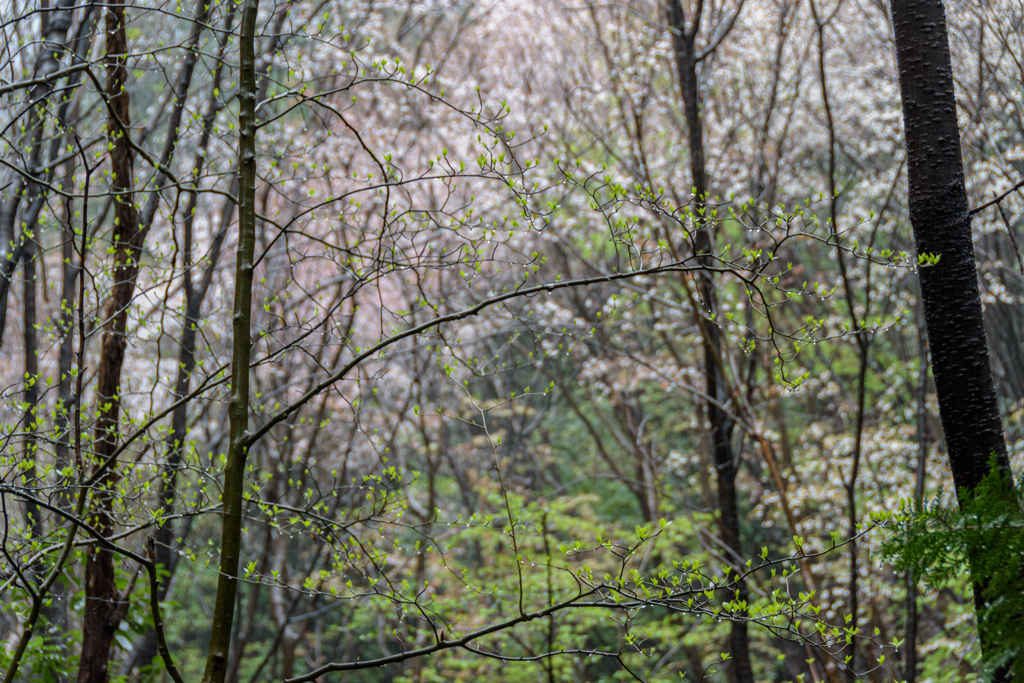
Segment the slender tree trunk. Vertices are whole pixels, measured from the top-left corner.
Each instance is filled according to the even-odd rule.
[[[63,197],[63,212],[61,304],[59,308],[59,319],[54,326],[60,330],[61,338],[58,357],[57,388],[58,406],[55,417],[58,433],[54,449],[57,469],[73,466],[72,435],[74,427],[72,411],[76,403],[72,394],[74,354],[74,329],[76,305],[76,284],[80,268],[76,263],[75,203],[73,197]],[[81,15],[77,34],[74,39],[72,65],[81,64],[84,60],[97,19],[94,2],[90,2]],[[58,111],[58,132],[51,138],[50,156],[51,162],[57,158],[66,137],[60,132],[69,128],[69,122],[77,120],[80,108],[78,98],[70,97],[63,99]],[[67,644],[68,603],[67,584],[61,575],[53,584],[51,594],[54,602],[51,615],[54,625],[61,631],[60,639]],[[72,158],[66,162],[63,187],[72,187],[78,159]],[[69,488],[61,491],[58,504],[70,513],[74,503],[74,495]],[[77,86],[81,79],[81,72],[75,72],[68,78],[68,89]],[[61,485],[67,484],[71,478],[61,477]],[[31,218],[34,229],[38,216],[38,212]],[[67,520],[60,518],[57,523],[67,527]],[[47,188],[41,185],[39,201]]]
[[[255,202],[256,168],[255,144],[256,128],[256,75],[255,36],[258,0],[244,0],[240,30],[239,99],[238,204],[239,228],[235,280],[231,390],[229,402],[230,436],[222,495],[223,509],[220,551],[221,561],[204,683],[223,683],[228,668],[241,548],[244,477],[249,444],[248,419],[251,344],[250,329],[256,218]]]
[[[62,337],[58,357],[58,408],[59,434],[55,447],[56,462],[61,468],[71,464],[71,438],[73,423],[71,416],[72,398],[72,373],[74,361],[74,332],[76,297],[76,283],[79,269],[75,262],[76,235],[73,225],[75,220],[74,201],[73,197],[64,197],[63,202],[64,221],[63,225],[61,303],[57,326]],[[94,3],[90,3],[83,12],[74,42],[74,53],[72,63],[76,65],[82,63],[97,21]],[[58,114],[59,130],[67,129],[69,121],[78,119],[79,107],[78,99],[69,97],[62,100]],[[72,158],[66,162],[64,177],[62,183],[64,187],[72,187],[78,159]],[[50,158],[54,161],[63,145],[64,137],[59,131],[51,140]],[[77,85],[81,78],[81,72],[75,72],[69,78],[69,89]],[[70,505],[70,496],[66,496],[61,504]]]
[[[38,339],[36,302],[37,294],[36,271],[36,244],[33,238],[26,243],[25,263],[22,270],[23,280],[23,340],[25,379],[24,402],[27,406],[23,416],[23,430],[26,435],[23,453],[23,461],[33,463],[28,469],[27,487],[40,487],[37,440],[35,430],[35,415],[39,396]],[[43,527],[42,510],[35,502],[25,501],[25,523],[33,538],[41,541],[44,531]],[[41,585],[45,577],[45,570],[42,564],[37,561],[31,569],[37,584]]]
[[[926,439],[927,429],[926,420],[927,416],[926,395],[928,367],[928,350],[924,324],[919,311],[917,316],[918,322],[919,374],[917,392],[917,432],[918,448],[915,478],[914,502],[918,508],[923,503],[925,488],[927,445]],[[907,623],[905,641],[904,677],[906,683],[916,683],[918,665],[917,646],[919,624],[917,582],[912,572],[907,572]]]
[[[963,168],[947,28],[942,0],[894,0],[891,5],[903,109],[908,164],[909,208],[918,253],[939,255],[939,263],[919,269],[920,287],[941,421],[958,498],[963,502],[990,471],[993,462],[1009,484],[1013,481],[998,409],[985,336]],[[987,549],[973,547],[968,549],[983,658],[990,663],[1003,652],[1004,635],[986,623],[986,578],[974,570],[977,558]],[[1020,609],[1024,586],[1022,579],[1009,594],[998,596]],[[1008,665],[995,672],[995,681],[1011,680]]]
[[[286,602],[285,588],[279,585],[271,585],[269,589],[270,595],[270,604],[274,621],[279,631],[280,650],[282,654],[280,674],[280,679],[289,679],[295,675],[295,648],[298,641],[298,634],[293,626],[289,622],[291,615]],[[287,580],[287,571],[286,562],[288,551],[288,536],[280,531],[275,532],[274,548],[272,554],[275,573],[283,583]],[[284,489],[284,481],[278,481],[279,488]]]
[[[74,244],[75,234],[71,224],[74,218],[73,203],[69,198],[64,201],[64,228],[62,233],[61,302],[58,319],[55,326],[60,330],[61,338],[58,355],[57,384],[57,408],[54,414],[55,425],[58,433],[54,447],[56,470],[60,471],[73,465],[71,436],[73,427],[72,411],[75,402],[72,395],[74,352],[75,289],[78,270]],[[53,623],[60,633],[54,641],[67,645],[68,601],[67,583],[61,576],[53,585],[51,592],[53,603]],[[74,506],[74,498],[70,488],[61,488],[57,504],[69,514]],[[70,179],[73,175],[73,165],[69,163],[65,186],[70,186]],[[62,487],[68,486],[72,478],[59,475],[59,482]],[[54,522],[66,529],[68,520],[55,517]]]
[[[718,326],[706,319],[698,320],[703,333],[704,371],[707,394],[715,400],[705,404],[707,418],[710,425],[713,456],[717,473],[721,536],[724,543],[730,550],[728,559],[735,568],[743,565],[736,491],[736,462],[731,444],[733,424],[718,406],[728,399],[718,363],[721,335]],[[697,69],[698,59],[695,44],[701,18],[699,10],[688,28],[681,0],[670,0],[667,4],[668,23],[673,29],[673,45],[689,138],[690,166],[694,192],[696,196],[698,220],[702,217],[708,192],[708,179],[706,170],[700,93]],[[735,619],[730,625],[730,675],[734,683],[753,683],[747,622]],[[697,278],[698,293],[707,315],[716,311],[714,284],[710,275],[703,274]],[[694,247],[703,261],[709,263],[712,250],[711,238],[706,225],[700,225],[696,231]],[[748,588],[741,581],[736,598],[748,601]]]
[[[836,248],[836,260],[839,268],[858,354],[857,396],[854,441],[849,479],[843,482],[846,493],[848,539],[850,560],[850,574],[848,584],[849,627],[856,633],[859,627],[859,566],[857,494],[857,483],[863,450],[863,440],[866,412],[866,379],[871,341],[858,318],[852,284],[841,245],[843,240],[838,227],[839,215],[836,154],[837,148],[836,129],[827,74],[825,30],[835,14],[826,19],[820,13],[816,2],[812,0],[810,4],[816,28],[818,54],[817,67],[829,142],[828,153],[829,221],[830,233]],[[860,661],[857,640],[850,642],[849,659],[846,664],[846,679],[852,683],[857,680]],[[866,282],[870,284],[871,262],[866,261]],[[866,290],[870,298],[870,286]],[[865,317],[869,309],[865,307]]]
[[[27,406],[24,416],[23,429],[26,435],[24,450],[24,460],[33,464],[28,470],[30,476],[27,485],[31,487],[40,487],[36,497],[41,497],[42,487],[38,457],[38,442],[36,427],[40,380],[38,357],[37,267],[42,268],[46,266],[39,259],[40,250],[34,237],[26,240],[25,261],[22,271],[23,281],[23,322],[24,362],[26,381],[24,401]],[[62,606],[54,600],[40,608],[47,627],[45,638],[49,644],[59,642],[62,636],[53,628],[63,626],[60,620],[64,613]],[[42,541],[45,531],[42,507],[32,501],[25,501],[26,525],[33,539]],[[37,587],[44,586],[47,576],[47,569],[43,563],[38,561],[30,568]],[[64,597],[61,590],[54,598]],[[51,674],[58,677],[56,672],[51,669]],[[58,521],[51,518],[51,523]]]
[[[145,235],[138,222],[138,215],[131,192],[133,175],[131,150],[128,138],[130,119],[126,61],[128,47],[125,28],[125,8],[123,4],[112,4],[105,7],[107,92],[110,114],[107,126],[110,144],[111,190],[115,193],[113,234],[114,258],[112,293],[103,311],[104,328],[97,380],[98,417],[95,429],[95,456],[100,464],[114,454],[118,444],[120,414],[120,377],[125,357],[128,310],[133,296],[138,270],[138,260]],[[112,551],[96,546],[88,552],[85,574],[86,604],[83,625],[83,641],[77,683],[106,683],[112,640],[124,612],[125,604],[116,586]],[[110,466],[98,481],[93,496],[92,525],[102,534],[111,535],[114,530],[113,506],[119,475],[117,466]]]

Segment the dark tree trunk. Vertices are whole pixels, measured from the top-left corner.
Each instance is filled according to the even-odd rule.
[[[256,99],[257,95],[255,43],[258,0],[244,0],[240,30],[239,86],[238,207],[238,238],[233,309],[231,391],[229,404],[230,436],[222,495],[223,505],[220,552],[221,560],[209,647],[203,683],[224,683],[229,663],[241,547],[245,467],[250,441],[248,416],[251,343],[250,339],[252,291],[256,234]]]
[[[36,299],[37,295],[36,274],[36,252],[34,240],[27,240],[24,258],[23,274],[23,328],[24,362],[26,381],[24,393],[24,402],[27,406],[23,418],[23,430],[26,435],[23,454],[24,461],[33,463],[30,469],[29,486],[39,486],[39,469],[36,461],[37,451],[37,441],[34,428],[36,406],[39,400],[38,381],[39,377],[38,360],[38,345]],[[30,529],[33,538],[41,540],[43,536],[42,511],[38,504],[27,500],[25,505],[26,527]],[[37,562],[33,568],[36,580],[42,581],[43,566]]]
[[[45,264],[41,262],[38,244],[34,239],[26,239],[22,274],[23,278],[23,319],[24,361],[26,380],[24,401],[27,406],[24,416],[23,430],[25,434],[24,458],[26,462],[32,462],[29,487],[37,487],[42,493],[44,484],[41,480],[38,456],[38,440],[35,432],[39,399],[39,373],[38,352],[39,348],[37,302],[37,267],[44,268]],[[64,613],[56,600],[40,609],[47,626],[45,639],[50,644],[58,643],[61,639],[52,628],[64,625],[59,621]],[[26,501],[25,509],[27,526],[33,538],[42,541],[44,533],[43,509],[33,501]],[[31,568],[37,587],[43,586],[46,578],[46,567],[40,562],[35,562]],[[51,668],[50,673],[59,681],[59,674]],[[62,594],[55,594],[53,598],[59,598]]]
[[[698,323],[703,333],[704,371],[707,394],[714,400],[705,402],[706,413],[711,429],[712,450],[717,473],[718,501],[722,541],[729,548],[728,559],[735,569],[743,566],[735,479],[736,464],[731,443],[733,423],[718,405],[728,400],[719,368],[721,337],[719,328],[709,318],[716,309],[714,284],[710,275],[704,274],[697,277],[697,290],[706,315],[698,314]],[[696,47],[696,38],[700,29],[701,13],[699,9],[688,27],[681,0],[668,0],[667,5],[668,24],[673,30],[672,39],[689,138],[690,166],[698,216],[702,215],[708,192],[708,181],[704,151],[700,93],[697,66],[700,59]],[[735,620],[731,623],[730,640],[731,665],[729,670],[732,683],[754,683],[749,652],[749,635],[746,621]],[[696,229],[693,246],[704,262],[709,262],[712,249],[711,237],[705,224]],[[749,600],[746,584],[740,583],[737,598],[744,601]]]
[[[100,467],[117,450],[120,418],[120,376],[125,357],[128,312],[138,273],[138,261],[145,233],[139,226],[138,215],[131,192],[133,175],[131,148],[128,140],[130,119],[126,61],[127,47],[124,4],[112,4],[105,8],[107,93],[110,115],[107,126],[110,139],[111,191],[117,194],[114,202],[115,224],[111,241],[115,247],[112,292],[103,312],[104,329],[97,379],[97,402],[101,408],[95,427],[95,463]],[[97,547],[88,553],[85,574],[86,605],[83,622],[83,641],[77,683],[106,683],[112,641],[126,606],[116,587],[113,554],[109,549]],[[90,521],[101,534],[111,535],[114,530],[113,504],[119,473],[115,463],[106,468],[96,484]]]
[[[112,116],[108,127],[116,135],[111,157],[115,188],[128,196],[115,202],[115,234],[113,242],[128,247],[117,250],[113,293],[104,314],[109,328],[104,332],[98,391],[100,397],[113,397],[109,413],[101,416],[97,429],[98,453],[108,456],[117,448],[118,391],[124,357],[127,309],[133,296],[139,269],[138,260],[147,234],[156,216],[160,195],[154,192],[139,216],[131,197],[132,173],[131,151],[127,141],[129,116],[127,95],[123,89],[108,91]],[[155,181],[157,187],[162,186],[168,177],[166,170],[173,161],[185,105],[198,55],[195,49],[207,22],[209,3],[198,0],[188,45],[189,50],[176,81],[174,105],[167,126],[167,135]],[[211,260],[198,291],[192,286],[190,272],[186,271],[186,314],[175,394],[179,399],[187,394],[191,373],[195,365],[196,327],[202,302],[208,290],[223,239],[223,234],[216,236],[211,252]],[[123,6],[118,6],[119,14],[107,16],[108,46],[108,88],[124,84],[127,76],[123,55],[127,54]],[[172,432],[169,438],[171,453],[159,493],[165,515],[172,509],[167,495],[173,488],[185,436],[186,406],[182,405],[172,414]],[[171,558],[173,531],[169,524],[157,530],[154,561],[172,574],[175,564]],[[143,639],[141,657],[147,665],[156,654],[156,632],[151,629]],[[214,102],[204,120],[204,145],[208,138],[208,130],[217,109]],[[158,586],[158,602],[166,598],[170,576]],[[189,210],[186,228],[186,242],[191,246],[192,211]],[[110,481],[116,481],[116,470],[113,466],[107,470]],[[110,645],[105,635],[96,643],[98,649],[105,640],[108,650]],[[195,195],[192,191],[188,208],[194,210]],[[109,514],[110,500],[104,500],[105,510],[100,514]],[[124,226],[131,226],[124,234],[116,234]],[[218,79],[222,67],[217,66]]]
[[[893,0],[892,9],[907,149],[910,215],[918,253],[939,255],[938,263],[920,270],[920,288],[940,415],[958,498],[963,502],[990,471],[993,462],[1009,484],[1013,480],[998,409],[986,342],[962,163],[956,104],[943,0]],[[976,571],[977,560],[986,548],[968,548],[983,657],[991,663],[1003,648],[1003,633],[986,623],[986,577]],[[1020,581],[1009,594],[1000,596],[1019,609],[1024,581]],[[995,681],[1011,680],[1010,666],[995,671]]]

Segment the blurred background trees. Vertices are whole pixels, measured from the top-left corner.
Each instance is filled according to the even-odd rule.
[[[922,583],[887,564],[872,514],[899,511],[901,500],[955,499],[929,363],[913,246],[894,34],[887,3],[822,0],[561,2],[295,0],[288,2],[5,4],[2,8],[0,230],[3,391],[0,470],[4,517],[0,662],[8,680],[200,680],[504,681],[713,680],[717,681],[974,680],[982,665],[968,577]],[[1021,467],[1024,367],[1019,240],[1021,148],[1021,7],[988,1],[946,8],[966,185],[973,226],[985,325],[1010,463]],[[237,536],[237,583],[223,552]],[[227,643],[212,678],[207,657]]]

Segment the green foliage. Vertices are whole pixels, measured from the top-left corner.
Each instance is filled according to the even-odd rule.
[[[30,641],[20,665],[17,680],[27,683],[57,683],[74,676],[77,669],[78,655],[69,656],[64,644],[53,640],[52,634],[40,635],[36,634]],[[11,658],[11,653],[5,648],[0,648],[0,671],[7,671]]]
[[[1006,598],[1015,594],[1013,587],[1018,584],[1024,547],[1024,486],[1014,486],[1009,477],[996,466],[994,458],[989,472],[971,494],[962,496],[958,507],[943,504],[941,494],[919,505],[903,500],[899,513],[883,519],[892,532],[884,545],[884,554],[897,570],[911,572],[914,577],[934,588],[961,585],[966,591],[971,585],[959,579],[971,577],[975,591],[981,586],[980,600],[974,596],[981,639],[999,649],[999,653],[986,653],[987,675],[1006,662],[1016,660],[1015,672],[1018,677],[1024,672],[1024,663],[1016,659],[1017,653],[1024,651],[1024,612],[1019,601]]]

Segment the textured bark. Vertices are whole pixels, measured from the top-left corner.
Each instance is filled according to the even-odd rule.
[[[730,549],[729,560],[735,568],[743,565],[736,486],[736,462],[731,443],[733,423],[718,406],[727,402],[728,398],[718,363],[721,335],[719,328],[707,318],[716,311],[714,283],[709,273],[697,277],[698,293],[707,315],[697,319],[703,333],[704,371],[707,394],[714,399],[705,403],[706,416],[711,427],[712,450],[718,479],[718,503],[720,514],[720,532],[723,543]],[[708,191],[708,178],[706,169],[700,92],[697,68],[699,57],[696,48],[696,38],[700,29],[701,13],[699,8],[688,27],[681,0],[669,0],[667,4],[668,25],[674,29],[672,39],[689,138],[690,167],[698,214],[702,214]],[[730,626],[730,647],[731,663],[729,673],[733,683],[753,683],[747,622],[735,619]],[[700,226],[695,234],[695,249],[705,263],[709,263],[712,250],[711,236],[706,226]],[[748,601],[748,588],[741,582],[735,598]]]
[[[238,238],[233,309],[233,335],[231,389],[229,402],[230,436],[222,495],[223,509],[220,551],[221,562],[206,666],[203,683],[224,683],[229,663],[241,548],[244,476],[250,438],[248,430],[248,413],[251,345],[250,334],[256,219],[255,193],[256,177],[255,137],[256,133],[256,72],[255,39],[258,0],[245,0],[240,28],[238,190]]]
[[[110,114],[107,127],[110,143],[111,191],[115,193],[114,208],[115,223],[112,236],[114,255],[112,292],[103,312],[104,327],[97,380],[98,417],[95,429],[95,456],[100,463],[111,457],[117,448],[120,417],[120,378],[125,356],[128,309],[134,294],[139,259],[145,235],[138,222],[138,216],[131,190],[133,174],[131,150],[127,137],[130,123],[126,60],[125,6],[113,3],[105,8],[107,97]],[[111,643],[126,606],[116,587],[113,554],[109,549],[97,547],[88,553],[85,574],[86,605],[83,622],[83,641],[77,683],[107,683]],[[91,523],[102,534],[111,535],[114,530],[113,506],[119,475],[116,465],[105,469],[94,490]]]
[[[942,0],[893,0],[892,8],[907,149],[910,215],[918,253],[939,255],[939,263],[919,270],[922,301],[942,426],[958,497],[963,501],[990,471],[992,460],[1010,483],[1012,475],[998,410],[986,341],[961,156],[961,149],[945,14]],[[983,655],[989,663],[1001,651],[1002,634],[985,624],[985,577],[972,570],[975,605],[980,617],[979,634]],[[1019,606],[1024,588],[1024,581],[1012,593],[1001,597]],[[1011,680],[1006,666],[994,674],[997,681]],[[985,548],[968,548],[968,561],[984,552]]]

